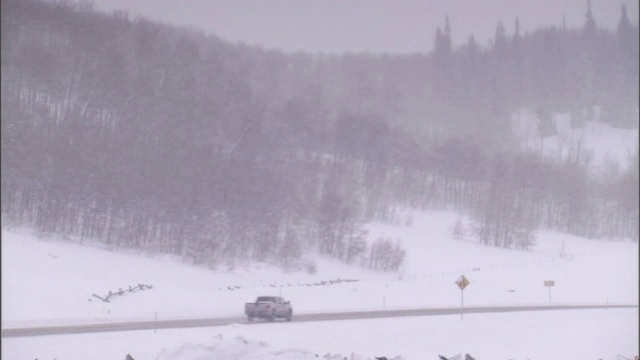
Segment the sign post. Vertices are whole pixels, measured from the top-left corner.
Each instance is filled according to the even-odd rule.
[[[470,283],[468,279],[462,275],[455,282],[461,290],[461,320],[463,320],[463,314],[464,288]]]
[[[554,285],[554,281],[552,280],[546,280],[548,281],[544,281],[544,286],[547,287],[548,287],[549,299],[550,304],[551,302],[551,294],[550,290]]]

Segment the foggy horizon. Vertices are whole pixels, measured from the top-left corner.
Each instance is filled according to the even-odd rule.
[[[189,27],[216,35],[227,41],[289,52],[333,53],[354,52],[389,53],[397,54],[426,53],[432,49],[434,35],[438,27],[443,28],[447,15],[451,24],[453,45],[458,46],[466,43],[471,35],[483,46],[487,46],[494,37],[497,24],[502,21],[508,35],[513,35],[516,17],[519,21],[521,34],[547,27],[561,27],[564,21],[568,28],[578,28],[584,24],[588,0],[545,0],[541,1],[521,0],[500,0],[483,3],[482,9],[471,0],[433,0],[429,1],[409,0],[394,1],[380,0],[367,1],[359,0],[342,1],[332,0],[317,1],[273,0],[264,1],[248,0],[233,1],[227,0],[206,1],[196,0],[179,1],[171,0],[138,1],[118,0],[95,0],[95,7],[100,11],[126,10],[132,18],[140,16],[156,21]],[[592,13],[599,27],[615,29],[620,18],[621,7],[625,3],[631,23],[638,23],[638,2],[627,0],[614,1],[592,0],[591,5]]]

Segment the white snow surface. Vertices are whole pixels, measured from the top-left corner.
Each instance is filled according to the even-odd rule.
[[[469,314],[357,320],[309,322],[295,322],[295,314],[334,311],[398,309],[424,307],[461,307],[462,292],[454,282],[463,274],[471,283],[464,291],[464,307],[501,305],[590,304],[639,304],[639,266],[638,243],[625,240],[594,240],[539,230],[534,248],[526,252],[483,246],[469,237],[455,241],[450,232],[458,215],[445,211],[402,213],[396,224],[369,224],[369,241],[382,236],[398,240],[407,251],[407,262],[401,271],[393,273],[374,272],[328,259],[317,258],[317,273],[288,272],[263,264],[248,264],[232,269],[210,269],[183,264],[174,258],[111,250],[54,237],[39,239],[27,229],[2,229],[2,328],[187,318],[243,316],[243,305],[261,295],[280,295],[294,304],[294,321],[182,329],[170,329],[66,335],[2,338],[2,359],[105,359],[124,359],[127,353],[135,359],[220,360],[276,359],[283,360],[324,358],[372,359],[382,356],[407,360],[438,359],[438,355],[451,356],[469,354],[478,360],[521,359],[559,360],[578,359],[632,359],[639,353],[638,308]],[[106,304],[95,297],[140,284],[153,285],[150,290],[127,292]],[[359,280],[328,285],[314,285],[326,280]],[[550,289],[543,284],[550,279],[556,284]]]
[[[523,110],[512,114],[513,130],[521,139],[523,148],[542,153],[548,158],[561,159],[577,155],[583,162],[587,162],[594,171],[611,171],[612,166],[625,169],[638,151],[639,147],[639,129],[625,129],[612,127],[605,123],[594,121],[587,122],[582,128],[570,128],[571,113],[557,113],[553,115],[553,122],[557,134],[543,137],[537,135],[537,129],[539,122],[538,116],[530,110]],[[593,111],[598,114],[600,109],[596,107]]]

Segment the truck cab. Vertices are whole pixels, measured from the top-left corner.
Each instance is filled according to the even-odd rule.
[[[252,321],[256,318],[272,321],[278,318],[284,318],[288,321],[291,321],[292,317],[292,307],[289,301],[284,300],[282,297],[276,296],[259,296],[254,303],[245,303],[245,311],[248,321]]]

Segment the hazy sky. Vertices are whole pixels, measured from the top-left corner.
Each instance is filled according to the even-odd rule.
[[[131,17],[140,15],[155,20],[193,27],[215,34],[229,41],[280,49],[288,52],[295,51],[328,52],[361,51],[401,53],[428,52],[432,46],[436,27],[443,27],[445,16],[449,16],[455,45],[464,43],[472,33],[478,42],[485,44],[493,37],[497,23],[502,20],[508,33],[513,34],[515,18],[519,17],[522,32],[541,27],[561,26],[564,18],[568,27],[583,26],[588,0],[94,0],[97,9],[110,11],[116,9],[128,10]],[[622,3],[626,4],[631,22],[638,23],[638,0],[591,0],[593,13],[597,23],[608,28],[615,28],[620,17]]]

